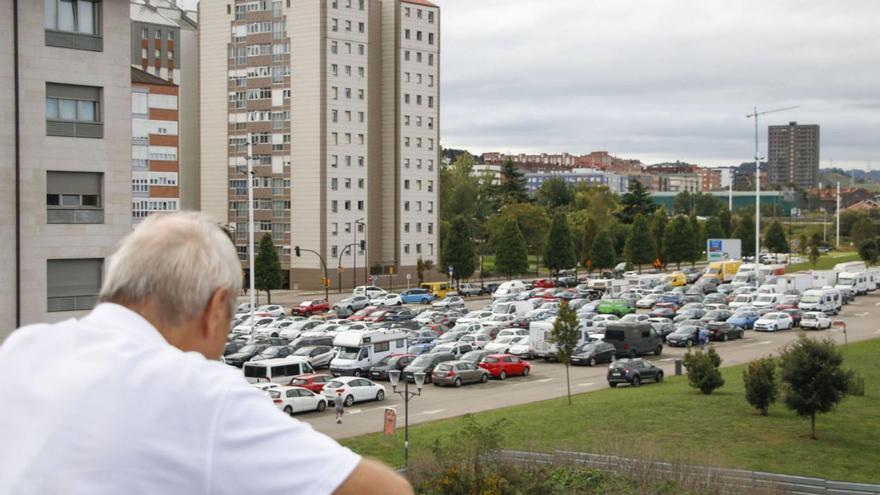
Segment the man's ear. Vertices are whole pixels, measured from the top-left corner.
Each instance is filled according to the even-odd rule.
[[[202,327],[203,337],[209,339],[219,339],[218,335],[222,335],[224,340],[228,334],[230,329],[231,318],[229,301],[230,295],[230,291],[226,288],[218,288],[212,295],[205,308],[205,312],[202,319],[203,323]]]

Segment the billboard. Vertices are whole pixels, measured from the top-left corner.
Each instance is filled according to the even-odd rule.
[[[741,239],[707,239],[707,259],[709,262],[725,260],[726,259],[733,260],[737,260],[741,259]]]

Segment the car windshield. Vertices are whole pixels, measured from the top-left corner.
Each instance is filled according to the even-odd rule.
[[[675,330],[674,334],[681,335],[687,335],[691,334],[695,332],[697,328],[693,326],[683,326]]]
[[[463,360],[474,361],[482,355],[482,351],[471,351],[461,356],[462,361]]]
[[[333,389],[338,388],[344,386],[344,383],[340,381],[334,380],[325,384],[325,388]]]
[[[308,356],[313,349],[316,347],[312,346],[306,346],[308,347],[303,347],[297,350],[293,353],[296,356]]]
[[[312,301],[304,301],[299,305],[302,307],[310,306],[312,303]]]
[[[245,365],[244,368],[244,376],[251,378],[267,378],[267,369],[265,366]]]
[[[820,301],[820,296],[816,294],[806,294],[808,295],[804,295],[801,299],[801,302],[806,303],[816,303]]]
[[[751,300],[751,296],[749,295],[744,295],[744,294],[736,297],[735,300],[737,302],[748,302]]]
[[[802,319],[806,320],[810,320],[817,319],[818,317],[818,315],[814,313],[805,313],[802,315]]]
[[[386,356],[380,360],[377,364],[378,365],[387,365],[396,357],[388,355],[390,356]]]
[[[297,378],[297,379],[292,380],[291,384],[297,386],[307,385],[309,380],[301,378]]]
[[[577,348],[577,352],[586,353],[595,352],[599,346],[599,342],[588,342],[590,343],[583,344]]]
[[[508,335],[509,336],[504,336],[498,337],[495,341],[495,343],[502,344],[510,343],[514,338],[514,336],[510,336]]]
[[[356,347],[340,347],[336,357],[340,359],[356,360],[358,357],[360,348]]]
[[[276,356],[280,353],[280,347],[269,347],[261,352],[260,354],[262,357],[266,357],[268,358]]]
[[[241,348],[238,352],[241,353],[249,353],[256,352],[260,349],[259,348],[256,344],[248,344]]]
[[[279,391],[273,390],[267,390],[267,392],[271,398],[276,399],[281,397],[281,393]]]
[[[422,355],[413,360],[411,366],[418,368],[419,367],[424,367],[430,364],[434,358],[433,356],[429,355]]]
[[[435,369],[438,371],[447,371],[453,368],[451,364],[444,363],[440,363],[442,364],[437,365]]]

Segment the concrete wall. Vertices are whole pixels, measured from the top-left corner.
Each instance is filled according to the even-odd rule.
[[[198,30],[190,28],[180,30],[180,42],[177,48],[180,53],[180,58],[174,63],[180,68],[181,80],[176,82],[180,85],[179,106],[180,115],[179,126],[179,134],[180,138],[179,153],[180,171],[179,176],[181,209],[190,210],[197,210],[200,206],[200,166],[199,85],[199,59]]]
[[[226,2],[204,1],[199,3],[199,87],[200,117],[199,129],[200,143],[200,210],[218,223],[225,225],[228,221],[228,183],[227,134],[228,119],[227,114],[227,45],[230,40],[230,26],[233,16],[227,14]]]
[[[14,192],[15,188],[14,161],[14,109],[13,46],[12,39],[13,23],[12,0],[1,0],[0,5],[0,35],[6,42],[0,44],[0,115],[4,116],[0,121],[0,252],[5,253],[0,259],[0,341],[15,328],[15,229]]]

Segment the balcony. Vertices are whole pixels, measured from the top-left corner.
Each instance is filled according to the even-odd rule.
[[[104,210],[94,208],[86,209],[65,208],[47,209],[47,224],[104,224]]]
[[[90,310],[96,305],[97,299],[97,295],[83,295],[81,296],[48,297],[48,312],[58,312],[71,311]]]

